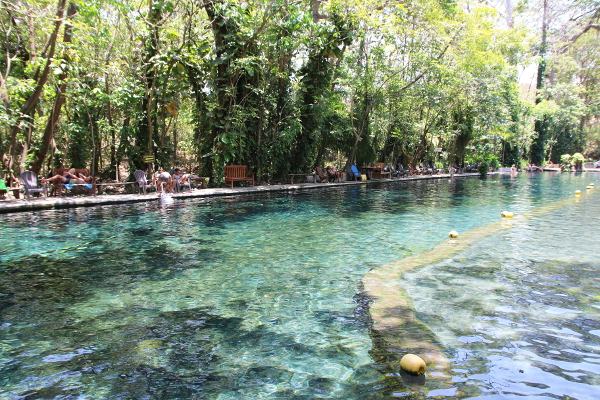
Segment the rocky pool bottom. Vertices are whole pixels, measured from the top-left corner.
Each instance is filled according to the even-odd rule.
[[[139,204],[6,215],[0,245],[0,397],[10,399],[364,399],[446,397],[451,398],[593,398],[600,374],[599,247],[594,235],[600,213],[597,194],[585,191],[590,175],[523,174],[516,178],[469,179],[411,182],[180,202],[164,209],[158,204]],[[506,208],[520,215],[563,199],[573,199],[563,207],[490,234],[446,258],[402,272],[391,284],[406,300],[414,319],[397,327],[395,347],[375,329],[369,310],[372,300],[363,293],[362,278],[371,271],[426,252],[448,241],[448,231],[465,232],[496,223]],[[423,380],[403,377],[395,367],[403,352],[425,345],[444,355],[441,363],[431,363]],[[578,202],[573,195],[576,189],[584,189]]]

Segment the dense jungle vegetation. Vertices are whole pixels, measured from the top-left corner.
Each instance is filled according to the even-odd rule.
[[[589,158],[600,157],[599,101],[600,53],[600,0],[455,1],[451,0],[85,0],[0,0],[1,53],[0,58],[0,174],[9,179],[26,169],[47,175],[53,167],[89,168],[95,176],[123,180],[122,171],[179,165],[210,177],[218,184],[225,164],[248,164],[262,182],[273,182],[289,173],[305,172],[317,165],[331,164],[339,168],[376,162],[412,164],[431,161],[441,166],[479,161],[492,166],[529,163],[561,162],[562,156],[580,153]],[[143,155],[155,155],[155,165],[144,164]]]

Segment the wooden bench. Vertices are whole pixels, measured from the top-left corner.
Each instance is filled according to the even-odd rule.
[[[386,166],[386,164],[384,163],[375,163],[375,166],[372,172],[372,178],[375,179],[379,179],[383,178],[387,176],[388,179],[391,179],[391,171],[383,171]]]
[[[96,179],[98,178],[93,177],[90,184],[69,184],[68,186],[63,184],[55,185],[54,190],[55,194],[60,197],[62,194],[63,187],[66,190],[71,190],[75,187],[80,186],[87,187],[89,195],[96,195]],[[60,175],[64,176],[66,172],[70,171],[73,168],[54,168],[54,175]],[[90,171],[87,169],[75,169],[75,173],[78,174],[80,173],[86,176],[90,176]],[[91,184],[93,186],[90,188],[87,186]]]
[[[248,181],[252,182],[252,186],[254,186],[254,173],[249,171],[247,165],[232,165],[228,166],[225,166],[225,185],[227,182],[231,182],[231,186],[233,189],[233,181]]]

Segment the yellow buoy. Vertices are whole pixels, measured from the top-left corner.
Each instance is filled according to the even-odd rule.
[[[588,185],[594,187],[594,183],[591,183]]]
[[[589,185],[585,188],[588,190],[590,190],[594,187],[593,186]]]
[[[448,236],[451,238],[457,238],[459,235],[457,231],[452,231],[450,232],[449,232]]]
[[[513,212],[505,211],[504,211],[500,214],[504,217],[507,218],[513,218],[514,214]]]
[[[577,196],[581,195],[581,190],[576,190],[575,193],[576,197]]]
[[[400,362],[400,366],[402,370],[412,375],[422,375],[425,371],[426,365],[423,359],[416,355],[412,354],[407,354],[402,357]]]

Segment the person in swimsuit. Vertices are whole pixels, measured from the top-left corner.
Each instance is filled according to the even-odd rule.
[[[190,174],[187,174],[183,172],[178,168],[175,168],[172,176],[173,178],[174,179],[179,181],[179,183],[183,183],[187,182],[187,181],[190,176]]]
[[[334,182],[338,180],[337,172],[334,167],[331,166],[327,166],[326,168],[326,172],[327,178],[329,183]]]
[[[41,179],[41,182],[44,183],[49,182],[55,184],[89,184],[91,181],[91,177],[87,177],[80,173],[76,173],[74,168],[72,168],[63,175],[59,174],[49,178]]]

